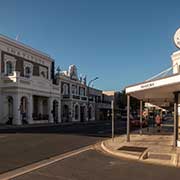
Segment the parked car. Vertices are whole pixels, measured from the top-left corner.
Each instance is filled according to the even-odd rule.
[[[140,119],[130,119],[130,126],[133,127],[140,127]],[[142,127],[147,127],[148,125],[148,124],[147,120],[143,119],[142,122]]]

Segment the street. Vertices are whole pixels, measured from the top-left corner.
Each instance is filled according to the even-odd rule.
[[[0,162],[1,160],[0,169],[0,173],[2,173],[25,166],[51,157],[75,150],[88,145],[94,144],[108,137],[110,137],[111,133],[111,122],[104,121],[97,123],[82,124],[66,125],[64,126],[60,125],[48,126],[20,128],[11,128],[4,130],[4,129],[1,130],[0,139],[1,146],[0,151]],[[124,123],[116,123],[116,133],[121,134],[125,132],[124,127]],[[6,130],[9,133],[4,133]]]
[[[112,157],[96,150],[90,150],[85,152],[67,159],[58,162],[24,175],[14,178],[14,180],[54,180],[85,180],[83,179],[90,180],[102,180],[106,179],[107,180],[127,180],[131,179],[136,180],[145,180],[143,179],[150,180],[154,179],[163,180],[168,180],[170,179],[179,180],[180,174],[179,169],[162,166],[158,166],[149,164],[144,164],[139,162],[126,160]]]
[[[0,170],[1,174],[21,167],[26,166],[51,157],[80,149],[80,148],[95,144],[111,136],[111,122],[105,121],[100,122],[83,124],[63,125],[43,126],[39,127],[13,128],[7,129],[8,133],[4,133],[3,129],[1,130],[0,139],[1,146],[0,151],[0,157],[1,161]],[[124,180],[129,179],[142,179],[146,178],[148,180],[155,179],[162,180],[169,180],[170,178],[179,179],[180,175],[179,169],[170,167],[147,164],[131,160],[123,159],[111,156],[103,151],[100,147],[96,145],[93,148],[72,156],[66,158],[41,168],[17,177],[13,178],[15,180],[54,180],[58,179],[63,180],[74,180],[95,179],[93,180],[108,179],[113,180],[120,179]],[[126,125],[124,121],[115,122],[115,132],[117,135],[124,134]]]

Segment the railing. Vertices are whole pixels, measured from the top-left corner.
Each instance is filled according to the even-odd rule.
[[[89,101],[91,102],[95,100],[91,97],[89,97]]]
[[[86,101],[87,99],[87,97],[81,97],[81,101],[82,100]]]
[[[80,96],[76,95],[73,95],[72,98],[75,99],[80,99]]]
[[[111,104],[111,102],[109,101],[101,101],[101,103],[107,104]]]
[[[70,98],[70,95],[68,94],[66,95],[62,95],[62,98],[66,99]]]
[[[5,73],[2,77],[3,83],[6,84],[10,85],[13,84],[17,84],[15,85],[21,87],[21,86],[25,87],[25,86],[29,87],[29,86],[33,89],[43,90],[48,92],[49,91],[60,92],[60,87],[57,85],[52,84],[52,81],[48,79],[43,78],[38,76],[33,76],[29,78],[29,77],[20,76],[20,73],[16,71],[15,71],[10,75],[5,75]]]
[[[107,109],[111,109],[111,103],[107,103],[106,101],[106,103],[102,102],[97,103],[97,105],[99,106],[97,107]]]

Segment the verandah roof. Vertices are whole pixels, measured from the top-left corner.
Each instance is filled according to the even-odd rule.
[[[169,102],[174,102],[174,92],[180,91],[180,74],[175,74],[170,76],[169,76],[158,79],[147,81],[141,83],[126,87],[126,94],[128,94],[131,96],[144,101],[149,102],[156,105],[161,106],[166,103]]]

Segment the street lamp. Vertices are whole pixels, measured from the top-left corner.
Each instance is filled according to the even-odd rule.
[[[99,77],[95,77],[95,78],[89,81],[88,86],[89,87],[93,81],[97,80],[98,78],[99,80]]]
[[[88,122],[89,120],[89,88],[92,82],[97,81],[95,80],[99,79],[99,77],[97,77],[93,78],[93,79],[89,81],[87,88],[87,106],[88,104],[87,112]]]

